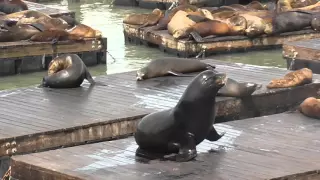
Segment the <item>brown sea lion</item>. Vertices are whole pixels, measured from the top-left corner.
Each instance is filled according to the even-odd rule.
[[[188,15],[186,16],[192,20],[192,21],[196,22],[196,24],[189,28],[186,32],[186,34],[190,34],[196,42],[203,42],[203,37],[210,36],[210,35],[221,36],[235,35],[239,35],[243,34],[247,26],[247,22],[246,22],[245,18],[244,18],[240,16],[235,16],[231,18],[229,18],[229,23],[217,20],[212,20],[192,15]],[[180,35],[180,37],[184,37],[182,36]]]
[[[258,1],[253,1],[251,2],[245,6],[247,9],[258,10],[266,10],[269,8],[267,6],[262,4]]]
[[[124,18],[123,23],[133,25],[140,25],[140,27],[144,27],[153,25],[157,24],[161,17],[163,17],[163,12],[159,9],[155,9],[149,14],[132,14],[128,15]]]
[[[188,5],[181,5],[179,6],[174,8],[170,10],[166,10],[164,16],[160,18],[159,22],[154,26],[147,29],[148,32],[152,31],[163,30],[167,29],[167,27],[169,23],[175,14],[179,11],[192,12],[197,11],[198,8],[196,6]]]
[[[11,42],[23,40],[27,40],[31,38],[33,36],[40,32],[40,30],[35,27],[31,25],[28,25],[25,24],[21,25],[17,25],[10,27],[5,28],[7,29],[1,29],[0,34],[0,42]]]
[[[17,25],[22,24],[42,24],[45,29],[55,28],[58,29],[66,29],[70,26],[69,25],[67,22],[60,18],[53,18],[45,16],[42,16],[38,18],[32,18],[34,17],[28,18],[21,18],[17,23]]]
[[[300,86],[311,83],[312,81],[313,74],[311,70],[307,68],[304,68],[302,69],[287,73],[282,79],[273,79],[267,86],[267,88],[271,89],[272,88],[284,88]]]
[[[84,38],[100,38],[102,37],[102,33],[98,30],[94,30],[94,29],[86,25],[82,24],[79,24],[77,25],[72,28],[68,30],[69,34],[72,35]]]
[[[79,37],[74,38],[76,39],[71,39],[75,37],[69,35],[69,33],[65,30],[61,29],[57,29],[51,28],[53,29],[49,29],[42,32],[40,32],[34,35],[30,38],[31,41],[40,42],[60,41],[69,40],[69,39],[76,40],[81,40],[81,38]]]
[[[311,26],[311,22],[313,17],[313,14],[312,13],[300,10],[294,10],[296,11],[291,10],[293,11],[289,11],[278,13],[272,18],[272,30],[270,34],[279,34],[287,32],[296,31],[298,31]]]
[[[291,10],[296,8],[300,8],[316,4],[319,1],[315,0],[278,0],[277,5],[277,12],[283,12]]]
[[[320,99],[317,99],[313,97],[308,97],[310,98],[306,98],[300,105],[298,109],[301,113],[308,117],[313,118],[320,119]]]
[[[266,28],[267,24],[263,19],[257,16],[255,16],[247,14],[241,14],[240,16],[245,18],[247,22],[247,27],[245,31],[246,36],[251,37],[251,38],[254,37],[259,36],[265,33]]]
[[[318,3],[311,5],[299,8],[295,8],[292,10],[318,10],[320,7],[320,2],[316,2]]]
[[[180,76],[192,76],[190,75],[186,75],[182,73],[188,73],[197,72],[209,69],[215,69],[215,66],[208,64],[202,62],[197,59],[192,59],[169,57],[165,58],[161,58],[155,59],[150,62],[144,67],[138,70],[136,76],[137,80],[140,81],[147,79],[163,76],[169,75]]]
[[[187,17],[188,13],[184,11],[181,10],[177,12],[171,20],[168,25],[168,31],[174,38],[178,39],[186,37],[189,35],[187,31],[189,28],[196,24],[196,23]]]
[[[18,12],[14,13],[5,15],[7,16],[1,17],[1,19],[5,18],[3,19],[8,19],[18,21],[22,18],[33,18],[37,19],[44,16],[50,18],[51,18],[50,16],[44,13],[38,11],[30,10],[27,10]]]

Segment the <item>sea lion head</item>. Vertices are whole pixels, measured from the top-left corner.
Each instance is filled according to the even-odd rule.
[[[230,18],[229,17],[228,21],[231,25],[232,28],[230,28],[231,30],[231,34],[236,35],[244,34],[247,28],[247,20],[242,16],[234,16]]]
[[[203,15],[204,16],[209,19],[213,20],[214,19],[211,12],[209,10],[200,8],[197,10],[200,11]]]
[[[175,30],[172,35],[175,39],[179,39],[183,38],[187,36],[187,31],[183,29],[177,29],[179,30]]]
[[[157,8],[153,10],[152,13],[153,14],[158,15],[162,15],[164,13],[159,9]]]
[[[146,67],[139,69],[136,74],[136,79],[137,81],[141,81],[147,78],[147,71],[148,71]]]
[[[219,89],[225,85],[227,81],[227,77],[225,73],[218,73],[215,71],[209,70],[205,70],[207,71],[204,71],[195,77],[192,81],[189,86],[197,88],[197,91],[199,91],[199,95],[202,96],[213,96],[217,95],[213,92],[218,92]]]
[[[50,76],[54,74],[71,66],[72,64],[72,57],[68,55],[66,56],[59,56],[54,59],[49,63],[48,72],[48,76]]]

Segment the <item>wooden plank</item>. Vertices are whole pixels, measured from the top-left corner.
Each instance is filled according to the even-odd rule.
[[[206,140],[197,146],[198,154],[195,161],[180,163],[167,161],[151,160],[147,158],[136,157],[135,153],[137,146],[133,137],[123,139],[55,150],[33,154],[13,156],[11,161],[12,177],[22,180],[38,177],[45,179],[57,179],[61,180],[72,179],[80,180],[125,179],[146,179],[150,180],[161,179],[217,179],[221,180],[232,179],[250,179],[255,180],[262,179],[279,180],[283,179],[292,180],[297,180],[308,179],[315,180],[320,178],[320,157],[319,148],[320,142],[318,138],[320,134],[320,121],[315,119],[308,118],[297,112],[293,113],[284,113],[262,117],[224,123],[214,124],[218,132],[226,132],[226,135],[218,141],[214,142],[210,142]]]
[[[0,91],[0,124],[4,132],[0,134],[0,156],[26,153],[82,144],[89,142],[108,140],[130,135],[134,132],[137,121],[144,116],[150,113],[174,107],[187,86],[192,79],[191,77],[161,77],[139,82],[135,80],[136,72],[129,72],[97,77],[96,80],[109,85],[107,86],[93,86],[89,88],[86,81],[82,87],[73,89],[50,89],[31,87],[12,90]],[[320,79],[320,75],[314,75],[315,82],[304,86],[294,88],[271,90],[264,88],[255,92],[251,98],[237,99],[239,98],[217,97],[217,103],[218,111],[216,121],[220,122],[259,116],[283,112],[295,106],[306,98],[312,96],[317,97],[320,87],[320,83],[315,80]],[[230,63],[208,59],[202,61],[216,66],[218,71],[227,73],[229,77],[241,82],[253,82],[267,84],[272,78],[279,78],[290,71],[282,69]]]
[[[286,33],[276,36],[264,36],[256,38],[250,39],[244,36],[240,36],[220,37],[212,38],[207,42],[201,43],[197,43],[193,41],[183,40],[175,40],[166,30],[158,31],[153,31],[149,33],[146,33],[145,28],[141,28],[140,30],[135,26],[123,24],[124,32],[127,41],[139,41],[146,45],[150,44],[158,46],[160,50],[175,54],[182,57],[187,57],[194,56],[201,52],[205,49],[206,55],[217,53],[233,51],[239,50],[260,49],[270,47],[281,46],[284,42],[311,39],[320,37],[320,33],[310,30],[306,30],[294,32]]]
[[[16,42],[12,42],[0,43],[0,58],[2,59],[16,57],[35,56],[39,56],[45,54],[52,54],[53,52],[53,47],[51,43],[49,42],[36,42],[22,41],[18,41]],[[73,41],[59,41],[56,46],[57,48],[57,52],[60,53],[65,53],[88,52],[101,51],[106,48],[102,41],[104,40],[102,39],[90,39],[86,40],[77,42]]]
[[[52,17],[59,17],[63,15],[68,15],[72,17],[75,17],[75,12],[73,11],[62,9],[53,8],[45,5],[33,2],[27,1],[23,1],[27,4],[28,8],[28,9],[33,10],[39,11],[47,14],[51,16]]]

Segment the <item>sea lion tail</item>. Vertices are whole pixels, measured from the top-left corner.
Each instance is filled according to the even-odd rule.
[[[204,42],[203,39],[199,34],[200,33],[198,33],[194,31],[190,32],[190,34],[195,41],[199,43],[200,42]]]

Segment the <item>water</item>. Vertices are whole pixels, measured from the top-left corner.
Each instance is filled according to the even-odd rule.
[[[137,69],[141,67],[152,59],[165,56],[171,56],[164,53],[155,48],[150,48],[143,46],[138,46],[129,44],[125,44],[123,33],[122,22],[124,16],[130,13],[142,13],[151,12],[151,10],[129,7],[114,7],[110,6],[112,0],[83,0],[79,3],[70,3],[66,0],[60,1],[45,3],[52,7],[68,9],[75,11],[77,20],[92,27],[101,31],[108,39],[108,51],[116,58],[116,62],[112,64],[112,59],[108,54],[108,62],[107,69],[105,65],[100,65],[89,68],[93,76],[123,72]],[[244,63],[258,65],[282,67],[286,67],[286,62],[282,59],[281,50],[269,50],[267,51],[260,51],[244,53],[240,53],[229,55],[222,55],[214,56],[215,59],[223,60],[233,62]],[[6,89],[29,86],[32,85],[39,84],[42,78],[45,74],[45,72],[38,72],[36,73],[24,74],[0,78],[0,89]]]

